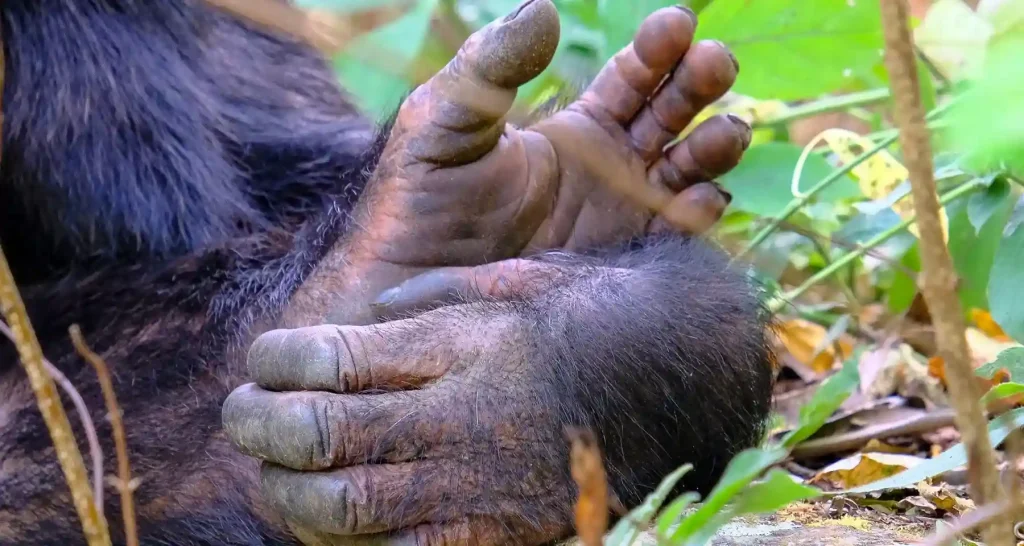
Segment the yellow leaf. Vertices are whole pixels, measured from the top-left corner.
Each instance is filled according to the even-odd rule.
[[[909,179],[909,171],[891,154],[884,149],[877,152],[853,169],[851,173],[857,180],[862,193],[871,200],[878,200],[890,195],[896,188]],[[874,142],[863,136],[851,131],[836,128],[824,131],[808,146],[814,146],[819,139],[824,140],[827,146],[839,159],[844,164],[849,164],[865,152],[875,146]],[[904,220],[914,216],[913,200],[908,195],[902,197],[892,205],[893,210]],[[945,237],[948,242],[948,218],[942,209],[941,218]],[[916,225],[910,226],[909,230],[916,238],[919,234]]]
[[[778,331],[779,338],[785,348],[795,359],[820,373],[830,370],[836,360],[841,360],[851,356],[853,349],[853,345],[847,336],[843,336],[836,343],[829,343],[827,339],[827,330],[820,325],[801,319],[792,319],[782,323]],[[837,343],[842,354],[837,355],[835,347]]]
[[[906,455],[883,453],[860,453],[836,462],[822,470],[810,480],[811,484],[825,482],[837,488],[846,489],[865,485],[889,477],[918,464],[923,460],[917,457]]]

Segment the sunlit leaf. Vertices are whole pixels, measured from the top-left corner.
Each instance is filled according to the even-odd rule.
[[[698,39],[717,39],[729,46],[738,59],[741,67],[735,91],[757,97],[787,100],[814,97],[853,84],[859,75],[866,74],[881,60],[882,42],[877,2],[861,0],[716,0],[700,13]]]

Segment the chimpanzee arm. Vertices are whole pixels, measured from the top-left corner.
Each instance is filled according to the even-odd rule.
[[[769,407],[772,372],[766,337],[767,320],[754,285],[743,273],[730,268],[726,257],[694,238],[650,239],[625,251],[594,257],[561,253],[520,262],[505,279],[506,297],[440,308],[415,317],[366,327],[327,326],[269,332],[250,350],[249,367],[258,384],[240,387],[224,403],[224,425],[238,448],[263,460],[263,493],[306,539],[331,543],[349,535],[398,531],[393,540],[417,538],[430,545],[472,539],[485,543],[541,543],[571,534],[574,490],[568,471],[567,425],[593,428],[604,450],[613,490],[626,505],[634,505],[670,471],[687,462],[696,465],[685,486],[707,492],[735,453],[758,442]]]

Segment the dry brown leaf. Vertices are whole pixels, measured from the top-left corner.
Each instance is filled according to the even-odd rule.
[[[578,487],[578,497],[575,509],[576,529],[582,546],[601,546],[609,524],[609,491],[606,475],[597,441],[592,431],[584,429],[569,429],[567,434],[571,442],[570,460],[572,476]]]
[[[945,484],[936,486],[921,482],[916,487],[921,496],[926,499],[939,509],[955,515],[960,515],[976,507],[973,501],[961,495],[952,488]]]
[[[809,482],[813,484],[826,484],[839,489],[847,489],[864,485],[889,477],[906,469],[915,466],[924,460],[918,457],[907,455],[883,453],[858,453],[858,454],[842,459],[823,469],[814,477]]]
[[[853,344],[848,336],[844,335],[834,344],[827,339],[828,332],[824,327],[809,321],[797,318],[788,320],[782,323],[778,330],[778,336],[786,351],[801,363],[807,365],[817,372],[822,373],[829,371],[837,360],[842,360],[850,356],[853,351]],[[836,355],[836,345],[838,345],[841,354]]]

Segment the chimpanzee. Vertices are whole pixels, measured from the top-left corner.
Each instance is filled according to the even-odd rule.
[[[720,42],[693,42],[696,19],[688,9],[666,8],[652,14],[574,103],[523,129],[505,121],[518,86],[537,76],[552,59],[560,33],[552,0],[527,0],[511,14],[474,34],[441,72],[412,92],[380,130],[354,110],[321,57],[302,43],[219,12],[199,0],[7,0],[0,5],[6,70],[0,191],[0,241],[21,288],[45,353],[80,390],[100,430],[107,472],[113,474],[114,452],[98,383],[67,337],[73,323],[112,369],[128,435],[141,542],[146,545],[545,543],[572,535],[575,487],[569,473],[566,427],[588,427],[600,441],[615,499],[631,507],[678,465],[695,464],[684,486],[707,493],[734,453],[759,441],[768,409],[773,375],[758,287],[697,235],[721,215],[729,196],[710,181],[736,164],[749,142],[751,129],[735,117],[712,116],[672,147],[669,142],[733,83],[739,66]],[[81,544],[84,539],[50,441],[11,343],[0,342],[0,545]],[[657,187],[676,198],[656,218],[610,187]],[[118,496],[108,490],[104,507],[115,543],[124,543]],[[85,453],[82,427],[70,416]]]

